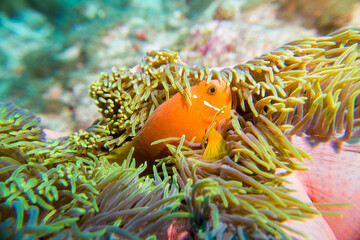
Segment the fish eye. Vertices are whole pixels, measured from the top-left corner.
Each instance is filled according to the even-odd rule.
[[[212,85],[208,88],[207,93],[210,95],[215,95],[216,91],[216,86],[214,85]]]

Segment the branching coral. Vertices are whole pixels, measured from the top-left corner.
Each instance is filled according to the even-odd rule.
[[[282,186],[283,176],[297,170],[305,170],[301,163],[303,158],[311,158],[309,154],[294,146],[289,139],[292,135],[304,133],[322,140],[335,139],[345,141],[359,137],[360,108],[359,29],[351,29],[334,33],[328,36],[295,41],[246,63],[219,70],[198,66],[189,66],[183,63],[174,51],[150,51],[137,68],[113,70],[111,74],[103,74],[90,85],[89,94],[95,101],[104,118],[86,130],[58,140],[44,140],[35,116],[9,105],[1,105],[0,137],[1,145],[1,228],[9,231],[8,238],[32,233],[34,237],[46,236],[75,237],[104,237],[110,234],[120,237],[136,239],[156,234],[158,227],[164,228],[167,222],[175,218],[190,218],[191,228],[198,238],[243,237],[257,238],[289,237],[285,231],[283,221],[289,219],[301,220],[320,213],[314,207],[290,196],[288,189]],[[130,154],[121,165],[107,163],[106,154],[114,148],[121,145],[138,132],[154,109],[177,92],[181,92],[187,102],[190,93],[188,89],[200,80],[223,79],[231,86],[233,97],[233,111],[231,119],[221,122],[217,128],[232,149],[226,158],[209,161],[200,158],[203,149],[192,149],[191,145],[183,146],[184,137],[178,146],[168,145],[171,155],[159,161],[162,171],[154,176],[138,177],[146,166],[135,167]]]

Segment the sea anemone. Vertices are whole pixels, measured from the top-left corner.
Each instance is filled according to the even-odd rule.
[[[108,163],[105,158],[100,158],[91,153],[91,147],[87,153],[82,150],[71,148],[75,134],[58,140],[45,139],[39,124],[39,119],[27,111],[8,103],[1,103],[0,108],[0,144],[0,162],[1,166],[0,175],[0,198],[1,220],[0,231],[4,239],[11,239],[29,237],[36,238],[40,237],[81,238],[105,237],[111,234],[118,237],[134,239],[138,236],[145,237],[153,235],[167,224],[167,220],[182,217],[191,217],[191,214],[178,212],[184,193],[180,193],[175,179],[169,176],[162,180],[156,173],[153,178],[146,177],[138,178],[139,174],[144,170],[143,166],[136,168],[134,162],[130,158],[121,165]]]
[[[325,37],[304,39],[292,42],[246,63],[216,70],[201,66],[189,66],[182,62],[175,51],[150,51],[135,69],[113,69],[111,74],[103,74],[90,85],[89,94],[93,98],[104,118],[97,121],[88,129],[58,140],[44,139],[38,121],[35,116],[10,104],[2,104],[0,108],[1,196],[0,201],[2,229],[7,231],[9,238],[31,235],[35,237],[91,237],[102,238],[113,234],[119,237],[133,239],[159,235],[172,219],[187,219],[192,232],[199,238],[244,237],[267,239],[277,237],[292,238],[283,230],[288,227],[282,223],[289,218],[301,220],[322,213],[311,204],[303,202],[289,195],[290,190],[281,185],[287,181],[282,177],[294,171],[306,170],[301,161],[312,156],[290,143],[291,136],[305,134],[322,141],[333,139],[340,142],[358,138],[360,134],[360,84],[359,51],[360,29],[350,29],[333,33]],[[171,155],[158,161],[157,166],[136,165],[130,154],[122,163],[109,163],[106,158],[107,154],[136,135],[150,114],[162,103],[179,91],[188,102],[189,87],[201,81],[221,78],[230,85],[233,97],[232,115],[230,119],[221,121],[217,129],[230,146],[231,152],[223,158],[210,160],[201,159],[203,147],[183,144],[185,137],[180,139],[180,145],[168,145]],[[138,177],[146,167],[153,167],[154,176]]]

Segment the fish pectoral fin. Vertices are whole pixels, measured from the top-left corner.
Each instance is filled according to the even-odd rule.
[[[208,138],[207,145],[201,158],[204,159],[214,160],[221,159],[226,156],[229,152],[229,147],[226,141],[225,141],[220,133],[214,129],[212,129],[209,134]]]
[[[107,156],[106,154],[106,159],[111,163],[116,162],[120,164],[124,162],[127,158],[133,146],[134,145],[132,141],[120,147],[113,149]]]

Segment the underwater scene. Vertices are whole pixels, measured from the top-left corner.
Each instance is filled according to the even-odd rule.
[[[2,0],[0,7],[0,239],[157,239],[184,240],[199,239],[280,240],[287,239],[342,240],[360,240],[360,0],[354,0],[174,0],[60,0]]]

